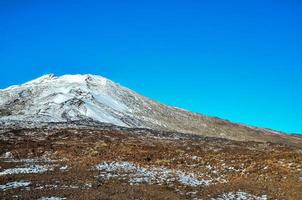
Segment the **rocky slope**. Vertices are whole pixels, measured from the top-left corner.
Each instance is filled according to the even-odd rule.
[[[142,129],[124,128],[111,125],[73,125],[69,123],[53,123],[39,128],[13,127],[0,127],[0,199],[44,199],[70,199],[74,200],[79,199],[133,199],[148,200],[152,199],[217,200],[246,199],[253,200],[282,199],[297,200],[302,198],[302,148],[292,147],[280,144],[252,142],[244,142],[187,134],[175,133]]]
[[[158,130],[183,132],[215,137],[246,141],[250,140],[255,141],[273,141],[300,144],[302,138],[288,136],[278,132],[274,131],[236,124],[225,120],[205,116],[180,109],[164,105],[138,94],[103,77],[92,75],[66,75],[58,77],[53,75],[46,75],[37,79],[18,86],[13,86],[0,91],[0,119],[1,123],[9,121],[50,122],[61,122],[81,120],[83,121],[92,120],[100,122],[109,123],[120,126],[135,128],[146,128]]]

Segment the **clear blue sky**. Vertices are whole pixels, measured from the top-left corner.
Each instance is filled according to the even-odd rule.
[[[228,1],[224,0],[142,1],[113,1],[63,1],[0,0],[0,89],[13,84],[19,84],[47,73],[63,74],[70,73],[87,73],[103,75],[142,94],[167,104],[214,116],[216,116],[238,122],[290,132],[302,133],[302,0],[246,0]]]

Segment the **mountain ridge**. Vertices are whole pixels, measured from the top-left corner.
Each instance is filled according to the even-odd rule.
[[[92,119],[100,122],[111,123],[115,125],[133,128],[146,128],[167,131],[174,131],[236,140],[267,141],[283,140],[284,137],[291,137],[282,132],[235,123],[215,117],[211,117],[182,109],[166,105],[139,94],[104,77],[90,74],[80,75],[70,75],[56,76],[53,74],[48,74],[20,85],[14,85],[0,91],[0,120],[10,120],[50,122],[56,122]]]

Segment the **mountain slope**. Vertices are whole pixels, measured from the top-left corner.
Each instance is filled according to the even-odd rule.
[[[92,119],[100,122],[111,123],[115,125],[133,128],[146,128],[169,131],[173,131],[225,138],[237,140],[270,141],[281,141],[288,140],[289,137],[277,132],[236,124],[223,120],[209,117],[190,112],[180,109],[164,105],[140,95],[105,78],[93,75],[66,75],[59,77],[52,75],[46,75],[39,78],[19,86],[13,86],[0,91],[0,120],[7,120],[35,121],[42,122],[59,122]]]

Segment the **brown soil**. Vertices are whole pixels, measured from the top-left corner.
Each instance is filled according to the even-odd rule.
[[[7,152],[12,152],[13,158],[0,158],[0,171],[10,168],[20,167],[26,164],[22,159],[47,157],[52,160],[53,170],[37,174],[24,174],[0,175],[0,185],[15,181],[23,180],[30,181],[31,185],[27,188],[11,189],[0,191],[0,199],[36,199],[53,196],[73,199],[209,199],[224,193],[242,191],[258,196],[267,195],[268,199],[302,199],[302,149],[281,144],[249,142],[239,142],[228,140],[194,136],[178,139],[173,135],[161,137],[146,130],[140,132],[132,131],[84,129],[39,129],[33,130],[27,129],[9,130],[1,135],[0,146],[0,156]],[[204,174],[204,177],[213,178],[223,177],[225,182],[214,181],[213,184],[195,186],[183,185],[176,181],[165,184],[146,183],[130,185],[128,178],[123,179],[116,177],[106,180],[99,177],[99,171],[94,168],[99,162],[126,161],[142,167],[163,167],[174,170],[197,174]],[[68,166],[68,170],[59,170],[63,166]],[[47,161],[40,161],[39,164],[47,164]]]

